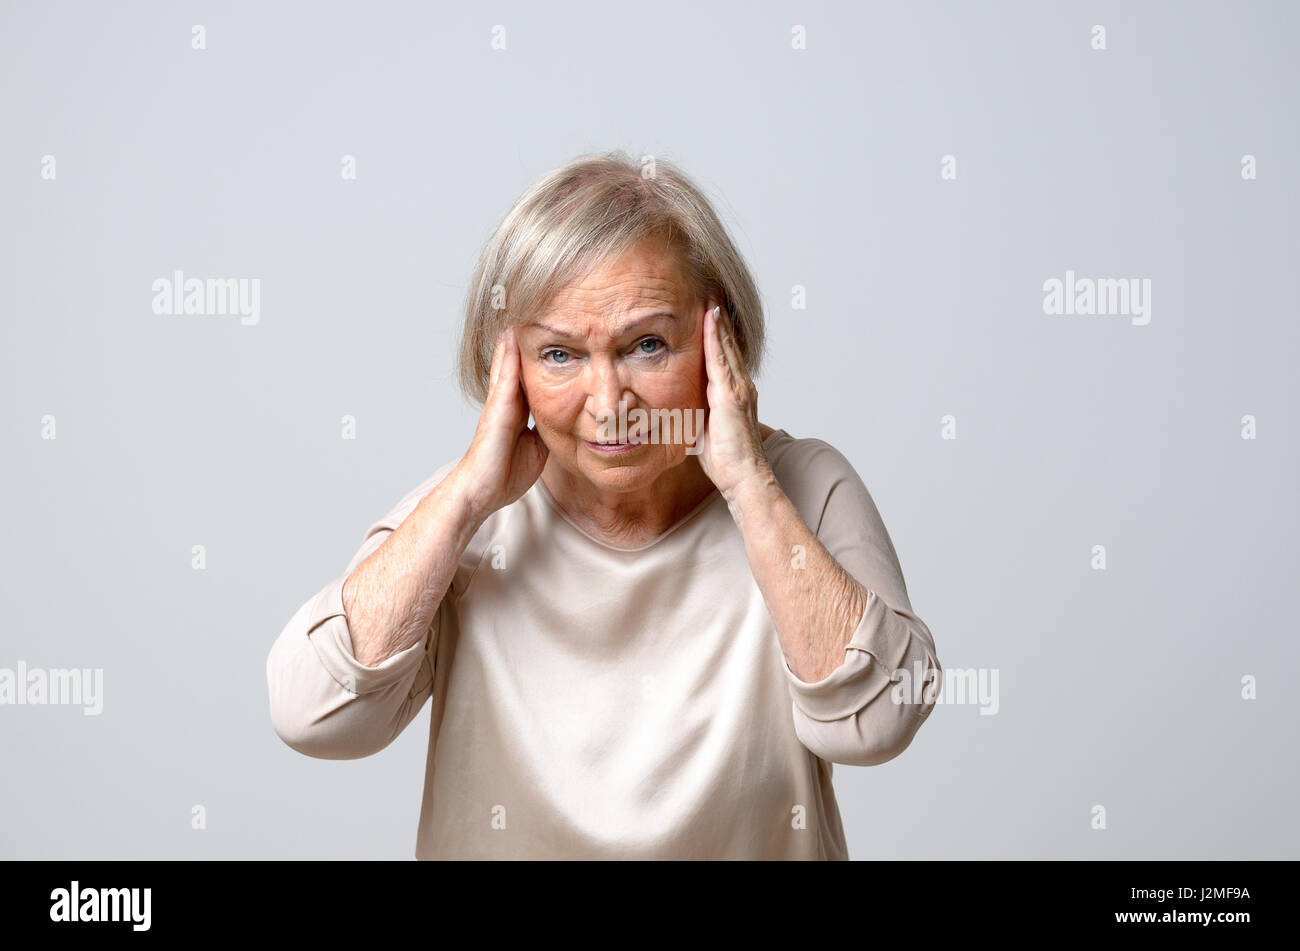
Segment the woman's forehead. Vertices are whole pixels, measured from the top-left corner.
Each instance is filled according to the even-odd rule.
[[[545,307],[524,324],[548,327],[553,330],[573,329],[593,325],[621,325],[659,314],[669,319],[685,317],[693,296],[687,283],[673,262],[635,255],[628,255],[616,261],[603,262],[582,277],[560,288]]]
[[[632,311],[624,315],[572,314],[566,319],[551,314],[528,322],[525,327],[536,329],[560,340],[572,339],[577,340],[586,339],[595,334],[620,336],[636,332],[682,326],[689,322],[688,314],[679,310],[655,309],[649,312]]]

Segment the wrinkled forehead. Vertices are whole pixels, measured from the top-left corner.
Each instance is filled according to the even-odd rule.
[[[614,260],[600,261],[581,277],[559,288],[546,305],[525,322],[524,326],[536,326],[580,336],[596,333],[615,333],[632,323],[642,323],[654,316],[681,320],[687,318],[695,303],[692,290],[675,258],[653,249],[641,248]]]

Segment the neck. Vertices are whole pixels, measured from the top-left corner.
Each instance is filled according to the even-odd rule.
[[[541,476],[546,488],[564,512],[596,536],[616,544],[634,547],[660,536],[717,490],[701,467],[696,456],[690,456],[682,463],[666,470],[650,485],[630,491],[611,491],[592,484],[588,479],[568,473],[553,458],[548,461]]]

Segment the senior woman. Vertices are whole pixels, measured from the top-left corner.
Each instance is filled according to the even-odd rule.
[[[460,360],[461,387],[483,407],[472,443],[371,526],[345,571],[296,612],[270,650],[267,668],[273,725],[284,742],[302,754],[333,759],[361,758],[385,748],[433,698],[417,859],[550,858],[846,859],[849,855],[832,784],[832,763],[873,766],[899,755],[931,712],[940,676],[933,637],[910,604],[894,547],[866,487],[842,454],[822,439],[798,438],[758,421],[753,377],[763,348],[763,313],[754,280],[705,197],[679,169],[664,161],[645,169],[620,153],[581,157],[541,179],[518,200],[485,246],[469,288]]]

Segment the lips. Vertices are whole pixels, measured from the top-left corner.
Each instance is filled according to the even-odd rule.
[[[640,445],[646,442],[645,436],[639,435],[629,435],[625,441],[607,442],[602,442],[598,440],[583,440],[593,445],[609,447]]]

